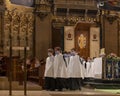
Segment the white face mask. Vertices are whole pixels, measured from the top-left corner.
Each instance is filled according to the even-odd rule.
[[[52,53],[48,52],[48,56],[52,56]]]
[[[91,60],[88,60],[89,63]]]
[[[59,51],[55,51],[55,53],[57,56],[60,52]]]
[[[71,51],[71,55],[74,56],[75,55],[75,51]]]

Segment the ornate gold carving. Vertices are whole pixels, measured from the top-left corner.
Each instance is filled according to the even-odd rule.
[[[112,16],[108,15],[110,16],[105,16],[111,25],[112,24],[113,24],[114,21],[117,20],[118,17],[116,16]]]
[[[34,19],[33,14],[22,13],[14,12],[7,12],[6,10],[4,18],[5,21],[4,24],[4,37],[5,35],[4,42],[4,46],[10,46],[9,39],[10,41],[9,35],[11,34],[12,38],[12,42],[13,42],[12,46],[20,46],[22,47],[27,46],[31,48],[32,48],[33,39],[31,39],[33,35],[32,35],[34,31],[33,28],[34,30]],[[19,52],[17,51],[13,51],[13,55],[22,54],[19,56],[23,56],[23,52],[21,51],[19,51],[21,53],[17,53]],[[7,50],[5,47],[4,50],[5,48],[4,53],[9,55]],[[11,33],[10,32],[11,30]]]
[[[82,49],[86,47],[86,38],[83,34],[79,34],[81,35],[78,37],[78,44],[81,50]]]
[[[19,25],[20,21],[20,16],[17,14],[16,13],[13,19],[13,24],[15,25]]]
[[[36,13],[40,18],[42,21],[51,11],[51,6],[47,0],[41,0],[37,1],[37,0],[35,2],[35,11]]]

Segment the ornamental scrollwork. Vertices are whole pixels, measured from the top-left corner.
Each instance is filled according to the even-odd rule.
[[[114,24],[112,23],[118,19],[118,17],[116,16],[105,16],[111,25],[112,24]]]
[[[4,17],[4,37],[5,35],[4,42],[4,46],[6,46],[6,47],[10,45],[10,35],[12,38],[12,42],[13,42],[12,46],[22,46],[22,47],[27,45],[28,47],[32,48],[32,44],[33,42],[32,40],[33,36],[32,38],[33,34],[32,36],[34,29],[33,31],[34,27],[34,16],[33,14],[29,14],[16,12],[6,11]],[[4,51],[6,53],[8,52],[6,48]],[[13,54],[17,54],[17,52],[13,51]]]

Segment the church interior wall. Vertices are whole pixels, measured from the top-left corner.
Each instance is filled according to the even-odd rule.
[[[80,56],[84,58],[83,54],[85,55],[85,59],[90,56],[91,57],[98,57],[99,55],[100,48],[105,48],[105,52],[107,56],[111,52],[118,54],[116,55],[120,56],[120,18],[112,16],[108,15],[102,15],[101,17],[101,21],[97,21],[98,17],[99,17],[97,13],[98,11],[96,8],[96,4],[90,0],[87,2],[89,0],[76,0],[78,1],[76,4],[75,0],[70,0],[73,2],[71,2],[64,0],[54,0],[56,1],[56,5],[53,14],[51,11],[48,15],[41,19],[40,14],[39,14],[41,9],[36,12],[35,11],[34,7],[29,7],[20,5],[12,4],[11,4],[10,0],[5,0],[5,4],[3,9],[5,9],[3,13],[0,8],[0,54],[3,53],[2,55],[7,56],[11,55],[10,54],[9,47],[13,47],[13,56],[19,56],[23,58],[24,58],[24,47],[29,47],[29,49],[27,55],[30,56],[30,55],[35,56],[40,60],[43,59],[45,60],[48,54],[47,53],[48,48],[52,47],[53,48],[58,46],[62,48],[63,51],[69,51],[74,47],[76,48],[78,52],[81,52]],[[41,69],[38,69],[40,73],[37,77],[37,81],[38,80],[43,84],[43,78],[40,74],[44,75],[43,74],[44,70],[44,68],[42,68],[46,64],[42,64]],[[14,62],[12,67],[15,67],[13,68],[17,73],[17,68],[16,66],[18,61],[18,57],[15,62]],[[77,23],[79,24],[77,28],[77,30],[75,30],[75,25],[76,27]],[[82,39],[82,46],[80,46],[80,39]],[[66,32],[65,27],[69,27],[67,31]],[[10,43],[11,38],[12,40],[12,46]],[[71,32],[72,38],[69,33],[71,30]],[[81,34],[84,35],[82,38],[80,36]],[[65,6],[65,10],[64,12],[64,8],[60,8]],[[85,5],[89,5],[90,2],[91,6],[87,6]],[[56,8],[59,7],[60,11]],[[78,5],[82,3],[82,6]],[[69,2],[71,5],[72,6],[69,6]],[[41,6],[38,6],[38,10],[39,8]],[[73,28],[71,29],[69,31],[69,28]],[[66,43],[65,40],[68,40]],[[73,41],[71,42],[67,42],[69,41]],[[61,2],[62,4],[58,3]],[[86,1],[87,4],[85,4]],[[102,46],[99,45],[101,44]],[[86,49],[84,50],[81,49]]]
[[[118,23],[118,19],[114,19],[114,20],[110,22],[108,18],[110,17],[106,18],[108,17],[105,17],[105,22],[104,26],[105,30],[104,35],[105,35],[105,39],[104,43],[105,41],[105,46],[106,54],[114,53],[118,55],[119,55],[119,45],[120,47],[119,42],[119,33],[118,29],[119,29]]]
[[[95,57],[99,57],[100,51],[100,26],[98,27],[94,27],[96,26],[90,28],[90,56],[91,58]]]
[[[47,49],[51,47],[51,42],[52,44],[51,39],[51,28],[52,30],[51,23],[51,18],[50,20],[51,16],[50,13],[48,16],[43,19],[45,20],[41,20],[39,16],[36,16],[36,25],[35,23],[36,28],[36,32],[35,35],[36,33],[35,39],[36,37],[36,44],[35,42],[36,47],[35,52],[36,50],[36,56],[41,59],[44,58],[44,60],[47,55]]]

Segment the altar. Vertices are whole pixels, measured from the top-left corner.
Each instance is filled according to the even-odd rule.
[[[108,89],[112,88],[115,89],[113,88],[117,89],[120,88],[120,57],[117,57],[115,54],[111,53],[110,55],[103,57],[95,58],[94,60],[94,64],[92,64],[91,68],[94,68],[92,69],[94,73],[93,72],[94,76],[93,77],[89,77],[88,79],[88,77],[84,79],[84,85],[89,85],[95,88],[101,88],[99,89],[103,88],[102,89],[106,88]]]

